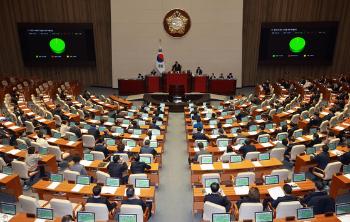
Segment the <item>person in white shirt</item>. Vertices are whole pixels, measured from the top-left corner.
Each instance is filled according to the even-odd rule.
[[[37,134],[38,139],[37,137],[36,142],[37,143],[41,146],[39,147],[47,148],[49,145],[47,141],[43,138],[43,133],[39,131]]]
[[[61,124],[60,131],[62,137],[64,137],[66,134],[66,132],[69,132],[69,128],[68,124],[66,120],[63,120]]]

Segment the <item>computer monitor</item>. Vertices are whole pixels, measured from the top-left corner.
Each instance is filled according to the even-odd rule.
[[[135,114],[133,112],[129,112],[126,114],[130,117],[131,117]]]
[[[228,115],[228,112],[221,112],[221,116],[223,117]]]
[[[306,154],[308,154],[308,155],[316,153],[316,148],[314,147],[308,147],[306,150]]]
[[[163,125],[162,121],[156,121],[156,126],[162,126]]]
[[[287,125],[287,121],[284,121],[280,122],[280,127],[286,126]]]
[[[204,180],[205,184],[204,183],[205,188],[210,188],[210,186],[212,183],[216,183],[220,184],[220,182],[218,178],[209,178]]]
[[[287,139],[288,135],[289,134],[283,133],[277,135],[277,140],[280,141],[284,141],[282,140]]]
[[[270,158],[270,153],[260,153],[258,158],[259,160],[260,161],[265,160],[269,160]]]
[[[142,134],[142,130],[140,129],[133,129],[133,134],[136,135],[141,135]]]
[[[70,122],[69,125],[71,127],[75,126],[75,122]]]
[[[78,140],[76,139],[78,139],[76,135],[68,135],[68,139],[69,141],[73,141],[74,142]]]
[[[350,202],[346,202],[348,203],[340,203],[335,205],[336,211],[336,215],[339,215],[350,214]]]
[[[124,133],[124,129],[121,127],[116,127],[115,129],[115,133],[119,134],[123,134]]]
[[[93,154],[89,153],[85,153],[87,154],[84,154],[84,160],[91,161],[95,160],[94,159],[94,158]]]
[[[293,182],[297,182],[306,181],[306,177],[305,173],[294,173],[293,176]]]
[[[236,177],[235,180],[235,185],[236,187],[243,186],[248,186],[249,184],[249,177]]]
[[[43,155],[47,155],[48,153],[48,148],[46,147],[39,147],[39,154]]]
[[[302,137],[302,133],[304,132],[301,131],[294,131],[293,136],[296,138]]]
[[[16,215],[16,206],[15,204],[7,203],[1,203],[1,212],[4,214],[12,215]]]
[[[213,164],[213,157],[210,155],[203,155],[202,157],[201,155],[201,160],[200,164]]]
[[[248,122],[248,117],[244,117],[240,120],[243,122]]]
[[[129,147],[136,147],[136,141],[134,140],[127,140],[126,142],[126,146]]]
[[[139,120],[138,123],[141,127],[142,126],[146,125],[146,122],[142,120]]]
[[[150,147],[153,148],[157,148],[158,146],[158,142],[155,140],[151,140],[150,143]]]
[[[88,130],[92,127],[88,124],[84,124],[83,128],[87,130]]]
[[[232,128],[231,129],[231,133],[235,134],[236,132],[237,134],[237,130],[241,128],[237,127],[234,127]]]
[[[262,118],[262,116],[260,115],[256,115],[255,118],[255,120],[261,120]]]
[[[120,185],[120,179],[118,178],[107,177],[106,180],[105,184],[106,186],[115,187],[119,187]]]
[[[78,175],[76,178],[76,184],[87,185],[91,184],[90,183],[90,178],[91,177],[87,176]]]
[[[119,214],[118,217],[118,222],[137,222],[137,215],[135,214]]]
[[[209,125],[217,125],[217,120],[210,120],[209,123]]]
[[[212,222],[230,222],[231,220],[231,215],[228,213],[213,213],[212,216]]]
[[[245,144],[247,140],[247,138],[238,138],[237,141],[238,144],[245,145]]]
[[[250,126],[249,127],[249,132],[254,132],[258,130],[258,126],[256,125],[252,125]]]
[[[203,145],[203,147],[208,147],[208,141],[204,140],[197,141],[197,139],[195,142],[195,146],[198,147],[198,143],[200,143],[200,141]]]
[[[100,121],[101,120],[101,116],[95,116],[94,119]]]
[[[235,110],[235,115],[237,115],[242,111],[239,110]]]
[[[18,144],[18,149],[21,150],[26,150],[27,149],[27,145],[22,143]]]
[[[126,119],[125,118],[122,122],[122,124],[130,125],[128,124],[130,124],[130,120]]]
[[[231,155],[230,158],[230,163],[237,163],[242,162],[242,156],[238,155]]]
[[[309,133],[311,135],[315,135],[313,134],[317,133],[317,128],[310,128]]]
[[[343,173],[346,174],[350,174],[350,165],[343,165]]]
[[[143,162],[147,164],[151,164],[152,160],[151,162],[151,157],[147,156],[140,156],[140,162]]]
[[[3,173],[7,175],[12,175],[13,169],[12,171],[12,167],[8,166],[3,166],[2,170],[2,174]]]
[[[268,143],[269,141],[269,136],[261,136],[258,138],[258,142],[261,143]]]
[[[148,179],[135,179],[135,187],[138,188],[149,188],[150,186],[150,180]]]
[[[109,146],[115,146],[115,144],[116,144],[114,139],[107,139],[106,143],[108,147]]]
[[[329,144],[328,142],[328,146],[329,150],[335,150],[337,145],[335,142],[330,142]]]
[[[99,126],[98,130],[100,131],[98,132],[102,132],[106,130],[106,127],[104,126]]]
[[[161,134],[160,130],[156,129],[152,129],[152,135],[153,135],[157,136]]]
[[[255,222],[272,222],[273,220],[273,215],[272,211],[265,211],[263,212],[255,212]]]
[[[309,219],[314,218],[314,213],[313,208],[308,207],[306,208],[301,208],[297,209],[297,219],[300,220],[305,220]]]
[[[233,119],[226,119],[225,123],[228,124],[232,124],[233,123]]]
[[[91,212],[84,212],[80,211],[78,212],[77,213],[77,222],[95,222],[95,213]]]
[[[113,118],[108,118],[107,122],[109,122],[114,123],[115,121],[115,119]]]
[[[279,176],[277,175],[266,175],[265,178],[265,184],[267,185],[274,184],[278,184],[279,182]]]
[[[58,174],[52,173],[50,176],[50,181],[55,182],[62,182],[63,180],[63,175],[62,174]]]
[[[36,211],[36,218],[41,219],[49,220],[53,220],[53,209],[47,208],[37,208]]]
[[[56,131],[53,135],[53,137],[57,139],[61,138],[61,133],[57,132]]]
[[[270,130],[273,129],[273,124],[271,123],[267,123],[266,125],[265,123],[265,128]]]
[[[218,147],[227,147],[229,144],[229,140],[225,139],[220,139],[216,142],[219,142],[217,143]]]
[[[212,132],[213,135],[218,135],[219,134],[219,130],[217,129],[213,129]]]
[[[140,116],[144,119],[148,118],[148,114],[146,113],[144,113]]]

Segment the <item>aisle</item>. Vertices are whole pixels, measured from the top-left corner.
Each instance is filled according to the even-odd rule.
[[[190,184],[190,172],[188,167],[186,142],[185,137],[185,126],[183,113],[170,113],[169,122],[165,146],[166,151],[163,156],[163,166],[160,172],[160,187],[156,194],[156,200],[157,206],[156,215],[152,218],[151,222],[166,222],[179,221],[188,222],[193,221],[192,210],[192,192]]]

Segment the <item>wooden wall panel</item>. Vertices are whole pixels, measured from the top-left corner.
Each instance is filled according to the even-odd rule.
[[[316,78],[321,75],[329,75],[341,73],[345,73],[350,74],[350,52],[349,48],[350,36],[350,0],[244,0],[243,39],[243,59],[242,70],[243,86],[252,86],[262,82],[267,79],[272,80],[277,80],[283,78],[294,79],[298,79],[302,77]],[[295,66],[277,65],[258,65],[260,30],[262,22],[291,22],[314,21],[330,21],[332,20],[339,21],[337,41],[332,66],[299,65]]]
[[[111,21],[110,0],[0,0],[0,77],[13,75],[22,76],[28,78],[33,75],[39,76],[46,79],[63,80],[78,80],[84,85],[112,86],[111,41]],[[86,66],[64,67],[24,67],[22,60],[20,46],[17,30],[16,22],[68,22],[72,22],[93,23],[96,59],[96,67]]]

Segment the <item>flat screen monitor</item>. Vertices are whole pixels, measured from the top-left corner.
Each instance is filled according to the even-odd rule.
[[[84,176],[80,175],[76,177],[76,184],[87,185],[91,184],[90,183],[90,177],[88,176]]]
[[[308,155],[316,153],[316,148],[314,147],[308,147],[306,150],[306,154],[308,154]]]
[[[265,184],[267,185],[274,184],[278,184],[279,182],[279,176],[277,175],[266,175],[265,178]]]
[[[217,142],[218,147],[227,147],[229,144],[229,140],[225,139],[219,139]]]
[[[107,186],[114,187],[119,187],[120,185],[120,180],[119,178],[115,178],[109,177],[107,178],[106,179],[105,185]]]
[[[143,162],[147,164],[151,164],[152,160],[151,162],[151,157],[147,156],[140,156],[140,162]]]
[[[49,220],[53,220],[53,209],[47,208],[37,208],[36,214],[36,218],[41,219]]]
[[[348,203],[342,203],[336,204],[335,209],[336,207],[336,215],[339,215],[350,214],[350,202],[346,202]]]
[[[1,203],[1,212],[4,214],[12,215],[16,215],[16,206],[15,204],[7,203]]]
[[[269,141],[269,136],[261,136],[258,138],[258,142],[261,143],[268,143]]]
[[[305,173],[294,173],[293,176],[293,182],[297,182],[306,181],[306,177]]]
[[[314,213],[313,208],[300,208],[298,209],[297,210],[297,219],[300,220],[305,220],[309,219],[314,218]]]
[[[95,213],[91,212],[84,212],[80,211],[78,212],[77,213],[77,222],[95,222]]]
[[[235,185],[236,187],[243,186],[248,186],[249,184],[249,177],[236,177],[235,180]]]
[[[12,171],[12,167],[8,166],[3,166],[2,171],[2,173],[8,175],[12,175],[13,169]]]
[[[106,143],[108,147],[109,146],[115,146],[115,144],[116,144],[114,139],[107,139]]]
[[[58,174],[52,173],[50,176],[50,181],[53,182],[62,182],[63,180],[63,175],[62,174]]]
[[[137,222],[137,215],[135,214],[119,214],[118,217],[118,222]]]
[[[201,160],[200,164],[213,164],[213,157],[210,155],[203,155],[202,157],[201,155]]]
[[[209,178],[204,180],[205,182],[205,188],[210,188],[210,186],[212,183],[216,183],[220,184],[220,182],[218,178]]]
[[[343,165],[343,173],[346,174],[350,174],[350,165]]]
[[[148,179],[135,179],[135,187],[138,188],[149,188],[150,186],[150,180]]]
[[[265,211],[263,212],[255,212],[255,222],[272,222],[273,220],[273,215],[272,211]]]
[[[93,154],[89,153],[85,153],[87,154],[84,154],[84,160],[89,161],[93,161],[94,159],[94,158]]]
[[[126,146],[129,147],[136,147],[136,141],[134,140],[127,140],[126,142]]]
[[[258,158],[259,160],[260,161],[265,160],[269,160],[270,158],[270,153],[260,153]]]
[[[237,163],[242,162],[242,156],[240,155],[231,155],[230,158],[230,163]]]
[[[228,213],[213,213],[212,216],[212,222],[230,222],[231,220],[231,215]]]

